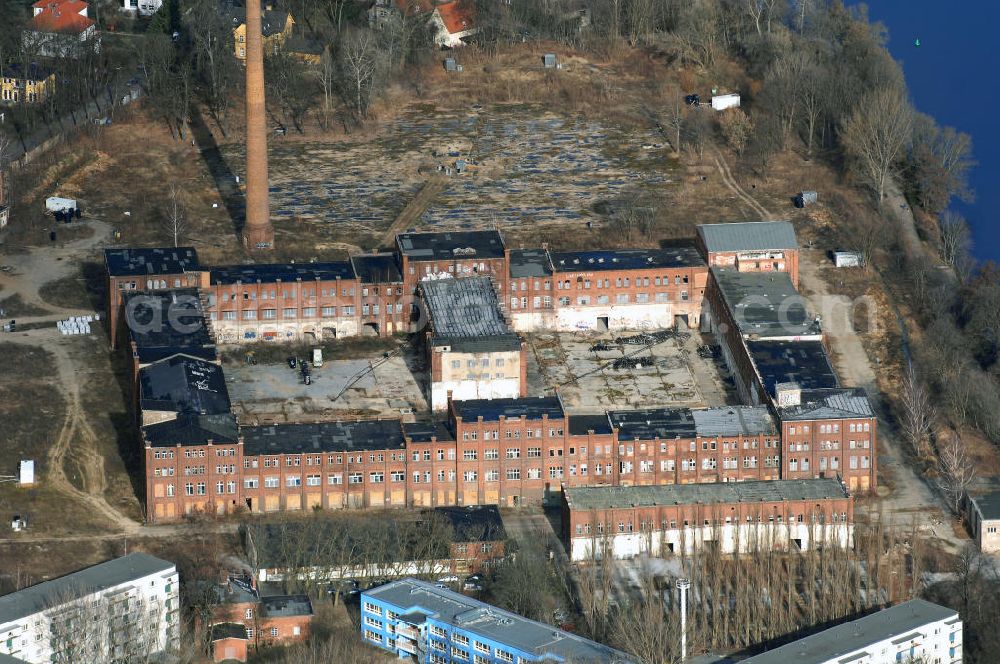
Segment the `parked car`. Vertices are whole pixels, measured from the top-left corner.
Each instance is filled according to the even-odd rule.
[[[473,574],[466,578],[463,585],[463,589],[469,591],[478,591],[482,590],[482,585],[483,577],[479,574]]]

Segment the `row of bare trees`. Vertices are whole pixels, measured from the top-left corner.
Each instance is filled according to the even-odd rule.
[[[272,570],[272,575],[283,579],[288,591],[318,594],[332,582],[343,579],[371,579],[409,575],[422,576],[441,573],[442,561],[449,561],[453,532],[450,523],[433,513],[371,512],[344,511],[339,513],[318,513],[307,519],[285,519],[272,523],[257,523],[244,526],[244,538],[248,555],[256,574],[262,568]]]
[[[639,587],[626,597],[621,597],[621,564],[608,556],[596,557],[580,568],[574,582],[582,618],[582,630],[590,637],[613,644],[651,664],[665,664],[679,661],[679,614],[673,579],[684,576],[690,580],[687,623],[689,652],[751,649],[765,643],[774,646],[820,624],[842,620],[915,596],[920,588],[925,543],[916,528],[901,527],[876,518],[871,524],[856,527],[854,547],[824,546],[802,551],[789,542],[784,545],[766,536],[752,536],[735,554],[723,555],[719,547],[695,546],[693,553],[648,560],[640,571]],[[821,530],[831,525],[811,524],[815,541],[824,539]]]

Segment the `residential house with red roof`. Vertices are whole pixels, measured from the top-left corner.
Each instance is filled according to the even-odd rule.
[[[431,0],[376,0],[375,4],[368,11],[369,23],[372,27],[380,28],[402,19],[411,19],[425,17],[433,32],[434,43],[441,48],[455,48],[464,45],[463,39],[478,32],[478,28],[474,27],[475,10],[473,0],[448,0],[443,2]]]
[[[431,16],[431,21],[436,30],[434,41],[440,47],[455,48],[465,45],[463,39],[478,33],[478,28],[474,27],[475,8],[472,0],[453,0],[436,6]]]
[[[32,5],[33,15],[29,28],[23,32],[23,47],[34,55],[50,57],[78,57],[89,48],[96,52],[100,50],[100,40],[95,21],[88,17],[89,4],[81,0],[39,0]]]

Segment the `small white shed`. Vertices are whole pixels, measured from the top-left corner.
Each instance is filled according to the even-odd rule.
[[[861,267],[863,261],[860,253],[856,252],[838,251],[833,253],[834,265],[839,268],[857,267]]]
[[[55,212],[71,210],[75,211],[77,207],[77,202],[73,199],[58,197],[50,197],[46,199],[46,207],[48,211]]]
[[[30,486],[34,484],[35,480],[35,475],[34,460],[22,460],[19,462],[18,475],[18,482],[19,486]]]
[[[721,111],[730,108],[739,108],[741,100],[739,93],[729,93],[731,94],[715,95],[712,98],[712,108],[717,111]]]

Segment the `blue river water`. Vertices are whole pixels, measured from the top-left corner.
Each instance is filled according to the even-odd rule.
[[[937,0],[871,0],[868,4],[870,19],[881,22],[888,28],[890,53],[902,64],[912,99],[918,110],[935,118],[940,125],[949,125],[972,136],[976,164],[969,178],[976,197],[972,204],[956,203],[953,207],[968,219],[973,231],[973,253],[978,259],[1000,261],[1000,225],[996,216],[1000,207],[1000,83],[994,78],[1000,70],[1000,3],[995,0],[959,0],[948,2]]]
[[[918,110],[934,117],[940,125],[949,125],[972,136],[976,162],[970,179],[976,198],[972,204],[955,203],[954,208],[963,214],[972,226],[973,252],[978,259],[1000,261],[1000,225],[996,216],[1000,207],[1000,83],[994,78],[1000,70],[1000,2],[993,0],[959,0],[952,2],[937,0],[873,0],[867,4],[869,17],[884,24],[889,30],[889,51],[902,65],[913,102]]]

